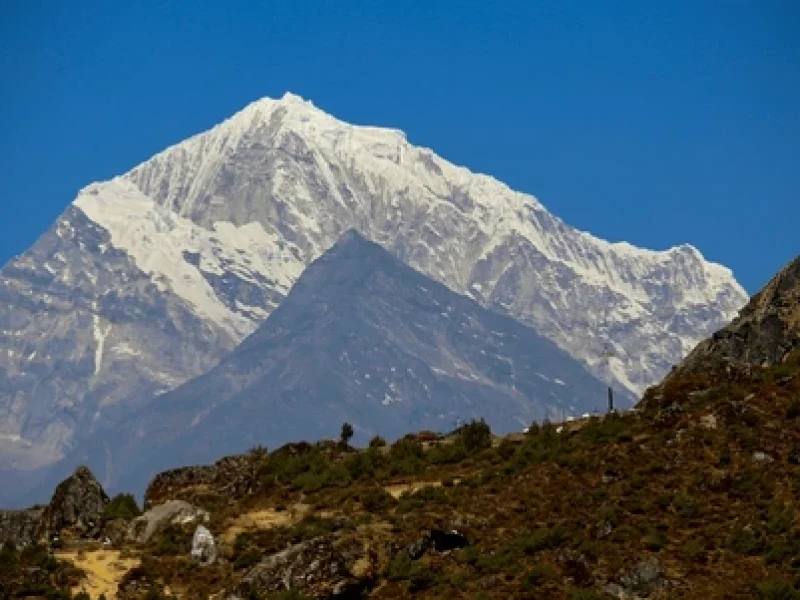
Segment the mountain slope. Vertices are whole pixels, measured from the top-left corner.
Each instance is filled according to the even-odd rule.
[[[800,256],[792,261],[773,278],[743,309],[733,322],[698,345],[671,376],[676,376],[722,369],[746,369],[756,367],[770,367],[781,364],[800,344]]]
[[[172,391],[120,426],[99,437],[84,454],[69,458],[76,464],[86,461],[114,488],[143,490],[148,480],[162,468],[207,462],[261,443],[272,447],[291,441],[336,435],[342,421],[353,423],[359,443],[377,434],[393,439],[415,429],[451,430],[457,420],[484,417],[500,432],[518,431],[534,420],[584,414],[603,404],[605,386],[564,351],[515,320],[490,311],[418,273],[354,231],[348,231],[332,249],[309,266],[280,307],[254,333],[209,372]],[[621,404],[631,405],[631,395],[621,397]]]
[[[591,367],[593,372],[626,389],[641,392],[702,339],[730,320],[747,297],[728,269],[706,262],[690,245],[655,253],[622,243],[611,244],[568,227],[531,196],[515,192],[495,180],[452,165],[426,149],[411,145],[400,131],[344,124],[293,95],[278,100],[262,99],[210,130],[165,150],[121,177],[86,187],[52,229],[29,250],[0,270],[0,455],[5,463],[26,469],[54,462],[85,436],[122,418],[139,404],[206,371],[273,312],[305,267],[353,226],[405,262],[452,289],[525,322]],[[607,363],[601,357],[607,344],[614,354]]]

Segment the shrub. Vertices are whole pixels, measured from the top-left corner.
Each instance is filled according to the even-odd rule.
[[[686,541],[681,548],[681,555],[687,560],[694,562],[705,562],[707,552],[705,540],[698,538],[694,538]]]
[[[482,419],[479,421],[472,421],[463,427],[460,434],[460,438],[463,442],[466,452],[470,454],[488,448],[492,447],[492,434],[489,425]]]
[[[373,488],[368,491],[362,499],[362,503],[365,510],[372,513],[379,513],[387,510],[394,506],[397,502],[393,496],[382,488]]]
[[[126,493],[119,493],[107,505],[104,512],[105,519],[117,519],[130,520],[142,514],[133,495]]]
[[[354,430],[352,425],[345,421],[342,425],[340,435],[340,442],[343,447],[347,447],[354,434]]]
[[[763,548],[761,537],[752,526],[743,526],[740,524],[736,524],[730,534],[727,540],[726,545],[729,550],[735,553],[743,555],[753,555],[760,554]]]
[[[407,553],[403,552],[393,558],[386,567],[385,575],[389,581],[405,581],[409,582],[409,591],[414,592],[423,590],[430,586],[434,581],[434,574],[424,563],[413,561]]]
[[[382,436],[376,435],[370,439],[369,444],[369,448],[380,448],[386,446],[387,442]]]
[[[754,585],[754,591],[757,597],[762,600],[798,600],[798,595],[791,584],[785,580],[775,579],[768,579],[760,582]]]
[[[794,397],[790,402],[786,412],[786,418],[790,420],[796,419],[800,418],[800,398]]]
[[[668,541],[665,533],[655,528],[650,530],[644,540],[644,545],[648,550],[656,552],[662,550],[667,545]]]
[[[523,579],[523,587],[529,590],[533,588],[539,587],[547,583],[559,580],[560,576],[557,570],[549,564],[544,563],[535,565],[526,573]]]
[[[795,517],[794,509],[790,506],[786,506],[782,504],[772,503],[767,511],[767,524],[766,528],[769,533],[774,534],[779,534],[788,532],[794,523]]]

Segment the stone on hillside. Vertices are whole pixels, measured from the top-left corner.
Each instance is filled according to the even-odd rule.
[[[216,543],[212,534],[205,526],[199,525],[196,529],[194,534],[192,543],[191,556],[203,565],[212,564],[215,562],[217,555]]]
[[[752,456],[753,460],[757,462],[764,463],[770,463],[775,460],[768,454],[762,451],[755,451]]]
[[[57,534],[62,531],[68,530],[85,537],[93,537],[99,534],[105,510],[109,499],[102,487],[88,468],[82,466],[77,468],[73,475],[63,481],[57,486],[50,503],[45,510],[43,516],[43,524],[48,534]]]
[[[665,588],[668,583],[663,574],[662,568],[656,559],[652,558],[637,564],[619,577],[619,584],[609,584],[604,587],[606,592],[622,600],[634,600],[649,597],[657,591]]]
[[[43,508],[33,508],[25,510],[0,511],[0,546],[9,541],[16,546],[21,547],[33,545],[39,538],[42,532],[42,520]]]
[[[181,500],[173,500],[154,507],[132,521],[127,533],[127,539],[141,543],[146,543],[158,532],[172,524],[181,525],[200,522],[207,522],[209,518],[209,512]]]
[[[250,594],[267,594],[291,589],[314,598],[332,600],[337,598],[360,597],[358,593],[364,590],[370,583],[368,579],[356,569],[356,564],[367,559],[367,554],[359,541],[352,539],[338,539],[334,536],[324,536],[294,545],[282,551],[267,557],[246,574],[240,583],[237,592],[246,598]]]

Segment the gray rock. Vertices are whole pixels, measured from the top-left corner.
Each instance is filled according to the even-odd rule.
[[[127,539],[140,543],[146,543],[157,533],[171,524],[184,525],[208,521],[210,516],[207,511],[180,500],[174,500],[155,506],[131,522],[127,535]]]
[[[191,556],[201,564],[206,565],[213,564],[217,557],[217,549],[214,537],[208,529],[200,524],[196,529],[193,536],[191,552]]]
[[[663,571],[655,557],[639,563],[619,577],[619,583],[608,583],[604,588],[606,592],[622,600],[640,600],[648,598],[656,592],[667,587],[668,582],[663,576]]]
[[[40,538],[43,532],[42,516],[44,511],[43,507],[24,510],[0,511],[0,546],[8,541],[19,547],[29,546],[35,544]]]
[[[367,555],[360,543],[356,540],[341,540],[331,536],[323,536],[309,541],[294,545],[282,551],[267,557],[245,575],[235,591],[236,594],[246,597],[253,592],[262,594],[291,589],[315,598],[330,599],[341,597],[359,597],[346,595],[366,588],[371,582],[362,575],[357,573],[355,568],[357,561],[366,559]]]
[[[72,476],[61,482],[56,488],[50,503],[45,510],[43,516],[43,524],[47,533],[56,534],[68,530],[83,536],[93,537],[99,534],[101,529],[104,515],[109,499],[102,487],[88,468],[84,467],[79,467]]]
[[[753,460],[757,462],[764,463],[769,463],[774,462],[774,459],[768,454],[762,451],[755,451],[752,456]]]

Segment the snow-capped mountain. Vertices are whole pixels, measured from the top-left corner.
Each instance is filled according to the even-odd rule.
[[[55,461],[82,436],[121,419],[142,402],[210,369],[274,310],[309,263],[328,249],[345,230],[354,228],[414,268],[455,291],[524,322],[584,363],[595,373],[634,393],[655,382],[699,341],[732,319],[748,298],[727,268],[705,261],[697,250],[687,245],[660,252],[639,249],[625,243],[609,243],[565,225],[532,196],[516,192],[496,180],[453,165],[427,149],[411,145],[401,131],[345,124],[289,93],[280,100],[258,100],[218,126],[163,151],[121,177],[85,187],[53,227],[26,253],[8,263],[0,273],[0,458],[13,468],[31,469]],[[607,344],[612,357],[602,358]]]
[[[265,443],[272,449],[288,442],[337,436],[341,422],[353,423],[357,443],[363,445],[376,433],[392,441],[413,430],[449,431],[460,420],[485,418],[497,433],[517,432],[535,420],[557,420],[593,411],[605,403],[605,386],[576,359],[516,320],[486,308],[419,273],[351,230],[305,270],[286,298],[264,323],[216,366],[146,406],[117,427],[104,430],[71,452],[54,481],[77,465],[88,464],[109,490],[142,492],[151,478],[164,469],[211,462]],[[632,406],[633,396],[620,394],[620,405]]]

